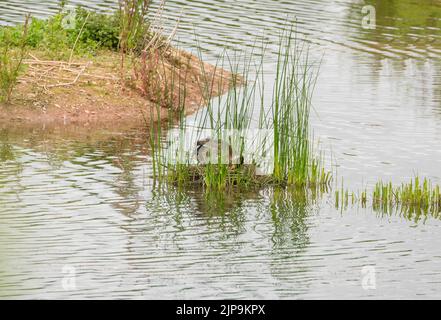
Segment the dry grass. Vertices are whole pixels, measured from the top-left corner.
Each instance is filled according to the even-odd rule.
[[[32,52],[24,61],[26,69],[13,93],[11,105],[3,107],[0,103],[1,121],[8,122],[12,120],[28,122],[92,123],[119,121],[136,122],[145,121],[145,117],[152,116],[156,119],[167,119],[169,107],[176,110],[185,105],[184,113],[189,114],[195,111],[206,102],[204,90],[201,86],[201,78],[208,76],[216,83],[214,96],[224,93],[229,89],[229,81],[224,80],[230,78],[232,74],[201,61],[194,55],[169,47],[166,55],[161,53],[157,60],[161,63],[149,65],[148,73],[151,77],[147,87],[151,86],[151,91],[145,91],[146,85],[140,73],[132,72],[142,64],[139,57],[131,61],[132,65],[128,65],[124,85],[120,79],[119,53],[108,51],[101,52],[98,56],[89,59],[79,58],[70,62],[49,60],[40,52]],[[179,85],[169,86],[167,79],[178,79]],[[180,92],[185,92],[185,103],[179,102]],[[160,97],[172,96],[163,104]],[[166,91],[171,87],[175,88],[173,92]],[[160,101],[161,108],[156,108]]]

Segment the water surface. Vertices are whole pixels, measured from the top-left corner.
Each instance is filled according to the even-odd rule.
[[[145,128],[128,128],[95,132],[87,129],[6,126],[0,132],[0,297],[13,298],[316,298],[440,298],[441,226],[439,219],[414,215],[409,217],[395,212],[383,214],[355,206],[343,212],[334,209],[332,197],[325,195],[315,201],[292,196],[289,192],[267,189],[231,195],[211,195],[208,199],[199,191],[156,190],[149,176],[151,169]],[[259,0],[189,1],[168,0],[166,15],[169,30],[181,14],[181,21],[176,43],[191,52],[197,48],[196,35],[207,61],[215,62],[226,46],[230,52],[250,51],[257,36],[264,36],[269,44],[265,64],[267,87],[272,86],[276,44],[285,20],[297,20],[298,34],[309,42],[314,56],[323,58],[314,103],[314,135],[348,186],[355,188],[370,186],[379,178],[402,182],[417,173],[441,183],[441,3],[429,0],[377,1],[324,0],[282,1]],[[56,1],[0,1],[0,23],[17,23],[28,10],[41,18],[56,12]],[[362,5],[373,5],[377,12],[377,29],[362,29]],[[365,266],[375,266],[376,289],[367,290],[362,287]],[[104,11],[115,7],[115,1],[71,1]],[[76,289],[65,285],[70,276],[75,276]]]

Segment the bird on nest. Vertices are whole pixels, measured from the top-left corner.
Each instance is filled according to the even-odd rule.
[[[197,141],[196,155],[198,163],[199,164],[218,163],[218,157],[220,152],[221,160],[220,158],[222,164],[227,164],[235,168],[237,164],[243,164],[244,160],[242,155],[238,156],[231,144],[225,142],[221,140],[216,140],[209,138],[205,138]]]

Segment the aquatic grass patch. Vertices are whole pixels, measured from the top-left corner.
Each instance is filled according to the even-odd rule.
[[[175,133],[164,141],[150,141],[152,150],[157,151],[152,156],[155,168],[161,168],[161,176],[169,182],[181,185],[189,185],[200,184],[208,190],[224,190],[231,187],[246,185],[265,185],[294,186],[302,188],[318,188],[329,185],[332,179],[331,173],[325,169],[322,156],[315,153],[310,124],[311,102],[317,76],[318,64],[310,58],[308,46],[299,40],[294,30],[290,29],[281,35],[277,59],[274,85],[270,99],[265,89],[263,63],[265,55],[257,63],[253,58],[253,52],[231,57],[225,53],[219,56],[214,68],[227,69],[233,76],[226,80],[230,89],[226,95],[217,97],[213,79],[208,76],[198,79],[201,91],[205,93],[206,107],[189,119],[184,113],[174,110],[169,111],[178,114],[178,122],[171,121],[167,131]],[[270,164],[264,173],[257,173],[267,159]],[[211,154],[203,162],[200,158],[200,150]],[[249,144],[257,145],[256,149],[250,151]],[[185,102],[185,91],[182,95],[181,101]],[[172,84],[169,91],[175,91]]]
[[[395,185],[391,182],[377,181],[370,192],[366,189],[355,192],[344,187],[343,181],[341,187],[334,190],[334,202],[336,209],[344,211],[348,209],[349,205],[360,205],[363,209],[370,205],[374,211],[384,214],[398,213],[409,219],[430,215],[438,219],[441,212],[441,187],[437,184],[432,183],[428,178],[421,178],[417,176],[408,182],[404,182],[399,185]]]
[[[396,186],[391,183],[377,182],[374,188],[372,196],[372,205],[375,210],[380,210],[384,212],[388,212],[397,207],[402,212],[410,214],[420,212],[425,214],[429,213],[433,214],[437,214],[441,212],[441,190],[439,185],[434,184],[427,178],[422,179],[416,176],[415,178],[406,183]]]
[[[245,184],[252,180],[251,166],[239,166],[238,161],[230,161],[230,156],[218,151],[207,163],[195,163],[193,158],[197,140],[207,138],[204,134],[209,132],[209,138],[213,143],[220,142],[235,145],[235,158],[239,159],[244,156],[244,149],[241,140],[240,133],[249,128],[253,104],[250,98],[254,94],[256,85],[249,81],[247,69],[250,64],[245,63],[245,70],[239,72],[237,63],[225,54],[219,59],[214,68],[222,71],[227,63],[231,77],[224,79],[221,71],[221,80],[216,82],[213,75],[209,76],[203,64],[199,65],[203,75],[198,84],[204,98],[200,103],[208,103],[202,112],[197,112],[191,122],[187,118],[183,108],[177,111],[178,125],[174,128],[174,122],[170,122],[169,131],[174,130],[178,133],[174,137],[176,150],[170,149],[164,155],[156,166],[165,168],[167,180],[178,185],[193,185],[197,183],[210,189],[224,189],[229,186]],[[231,89],[222,97],[217,94],[223,91],[226,85]],[[193,141],[190,150],[182,147],[189,141]],[[185,89],[180,100],[185,104]],[[242,83],[251,83],[251,85],[242,87]],[[170,156],[170,150],[179,154]],[[154,149],[159,150],[155,145]]]

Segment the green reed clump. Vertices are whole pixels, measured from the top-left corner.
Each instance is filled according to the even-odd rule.
[[[28,34],[29,16],[27,16],[24,25],[20,28],[20,32],[12,28],[6,27],[0,29],[0,102],[4,101],[9,104],[11,98],[12,92],[18,81],[18,77],[23,68],[23,61],[27,53],[28,48],[27,43]]]
[[[395,187],[391,182],[387,182],[380,181],[375,184],[369,196],[366,189],[356,194],[344,188],[343,183],[341,187],[334,192],[334,204],[337,209],[346,210],[350,200],[352,204],[361,204],[361,208],[366,208],[369,200],[374,211],[387,214],[395,212],[402,214],[409,219],[414,218],[418,219],[421,215],[426,216],[430,214],[433,217],[438,218],[441,212],[441,188],[438,184],[433,184],[429,179],[425,178],[416,177],[408,182]]]
[[[341,187],[336,189],[334,192],[334,200],[335,208],[337,209],[346,210],[350,204],[354,205],[357,201],[358,200],[362,202],[363,204],[365,195],[364,192],[360,195],[357,196],[354,192],[350,192],[349,189],[345,188],[343,180],[342,179]]]
[[[317,73],[314,69],[314,63],[310,58],[309,48],[299,42],[292,28],[287,34],[283,36],[279,46],[275,83],[273,89],[273,96],[271,108],[271,121],[274,137],[274,145],[273,149],[274,159],[274,167],[273,176],[276,181],[288,184],[301,186],[321,184],[330,184],[331,174],[324,169],[322,159],[314,154],[310,128],[310,117],[312,96],[317,78]]]
[[[418,176],[407,183],[403,183],[399,186],[395,187],[390,182],[388,183],[378,182],[375,186],[372,197],[373,207],[387,212],[391,210],[392,208],[397,207],[404,211],[421,211],[425,213],[436,213],[441,211],[441,191],[439,185],[433,185],[429,179],[425,178],[422,181]]]
[[[256,78],[252,78],[251,73],[251,52],[250,57],[244,56],[242,61],[236,57],[229,59],[228,55],[226,57],[230,72],[233,76],[230,85],[230,89],[225,97],[219,97],[217,101],[210,99],[206,99],[209,101],[206,109],[206,113],[201,115],[196,121],[197,127],[211,130],[215,132],[214,140],[226,142],[228,145],[235,146],[235,151],[236,160],[245,158],[245,147],[243,138],[240,133],[247,131],[250,127],[254,106],[254,99],[257,94],[257,83]],[[222,189],[231,186],[242,186],[250,184],[256,180],[253,167],[252,166],[234,165],[232,159],[225,162],[226,155],[219,151],[216,160],[212,163],[205,165],[203,174],[204,180],[204,185],[209,188]],[[211,97],[213,89],[211,84],[207,82],[204,86],[207,97]],[[233,132],[232,136],[226,136],[224,132]],[[223,83],[219,83],[220,88]],[[210,81],[207,77],[206,81]],[[224,61],[220,64],[223,65]]]
[[[198,139],[203,138],[203,129],[215,133],[209,139],[234,147],[234,159],[225,160],[225,154],[217,151],[217,158],[206,164],[192,164],[189,156],[178,163],[169,163],[164,153],[159,157],[162,142],[158,140],[150,141],[152,150],[158,151],[153,155],[155,176],[159,176],[157,169],[161,168],[161,175],[170,182],[178,184],[202,184],[208,189],[222,190],[232,186],[261,185],[276,185],[319,188],[330,185],[332,174],[324,169],[322,156],[315,155],[310,127],[311,100],[317,76],[316,66],[309,57],[308,49],[300,45],[300,41],[296,39],[295,32],[291,30],[281,36],[274,84],[271,99],[266,98],[264,79],[263,62],[266,56],[262,55],[259,65],[252,60],[253,54],[230,58],[227,54],[220,57],[216,64],[216,69],[227,69],[234,76],[223,81],[229,81],[230,90],[222,97],[213,98],[213,92],[220,92],[224,83],[216,83],[220,87],[216,91],[214,79],[204,72],[204,66],[202,62],[200,67],[204,74],[199,84],[207,105],[202,112],[197,113],[191,123],[187,122],[184,105],[178,115],[178,128],[172,128],[179,131],[177,141],[184,139],[183,134],[190,129]],[[269,134],[264,140],[268,149],[262,148],[257,151],[259,157],[266,152],[270,152],[273,158],[274,168],[264,176],[256,174],[257,159],[247,159],[245,140],[241,133],[254,128],[263,130]],[[170,121],[171,129],[176,121]],[[185,102],[185,91],[181,100]],[[171,85],[170,92],[175,91]],[[169,112],[177,113],[169,108]],[[249,162],[243,163],[244,158]]]
[[[306,173],[305,169],[309,151],[309,137],[308,130],[309,110],[308,105],[305,101],[304,87],[303,87],[305,79],[299,84],[297,70],[300,65],[296,51],[291,53],[290,48],[292,39],[288,39],[288,43],[284,49],[285,42],[281,41],[279,51],[272,108],[272,115],[274,135],[274,170],[273,174],[276,180],[282,181],[286,179],[292,181],[295,176],[303,181],[305,178]]]

